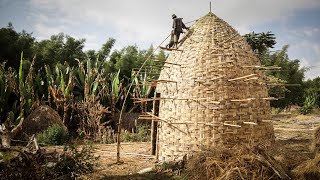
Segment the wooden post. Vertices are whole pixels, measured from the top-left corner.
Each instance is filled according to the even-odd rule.
[[[156,153],[157,136],[157,128],[158,122],[154,120],[152,120],[151,127],[151,155],[155,155]],[[159,108],[160,100],[159,102],[160,93],[157,93],[155,90],[154,96],[155,100],[153,102],[153,112],[152,110],[153,115],[158,116],[159,114]]]

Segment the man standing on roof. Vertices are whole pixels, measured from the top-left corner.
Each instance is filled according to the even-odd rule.
[[[172,15],[173,23],[172,28],[173,28],[171,36],[171,42],[173,39],[173,45],[170,41],[169,46],[169,48],[173,46],[174,44],[176,48],[177,48],[179,40],[180,34],[183,33],[183,29],[185,29],[189,30],[189,28],[185,26],[186,25],[182,22],[182,18],[176,18],[178,17],[174,14]]]

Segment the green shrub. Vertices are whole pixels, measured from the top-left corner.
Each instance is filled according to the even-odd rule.
[[[142,126],[137,126],[137,128],[136,133],[134,133],[127,131],[126,130],[121,133],[121,137],[122,141],[127,142],[145,142],[150,141],[150,133],[149,126],[145,125],[140,125]]]
[[[38,134],[37,135],[38,142],[47,145],[62,145],[68,141],[68,133],[64,128],[57,124],[53,124],[53,125],[43,132]]]
[[[300,108],[300,112],[305,115],[311,113],[313,109],[316,105],[317,95],[313,93],[312,93],[308,95],[305,99],[303,107]]]
[[[61,159],[54,167],[54,172],[55,176],[60,177],[60,179],[77,179],[81,174],[92,173],[95,167],[98,166],[98,161],[99,157],[94,156],[94,154],[95,148],[90,144],[88,144],[81,147],[81,148],[74,145],[65,146],[63,154],[61,155]]]

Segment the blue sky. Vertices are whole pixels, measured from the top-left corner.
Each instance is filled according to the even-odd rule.
[[[128,45],[136,45],[141,48],[148,48],[152,43],[155,47],[167,36],[171,29],[171,14],[174,13],[183,18],[185,22],[192,21],[206,14],[209,10],[209,0],[89,0],[0,0],[0,27],[6,27],[8,22],[12,22],[17,31],[24,29],[28,32],[33,32],[33,36],[37,38],[37,40],[48,39],[51,35],[63,32],[76,38],[86,38],[86,49],[99,49],[104,42],[110,37],[116,38],[115,48],[118,49]],[[242,34],[248,33],[253,31],[258,32],[272,31],[277,36],[277,44],[274,50],[280,49],[284,45],[289,44],[289,59],[299,59],[303,67],[312,67],[306,74],[306,78],[313,78],[320,75],[320,0],[230,0],[217,0],[212,2],[212,11],[218,16],[226,21]]]

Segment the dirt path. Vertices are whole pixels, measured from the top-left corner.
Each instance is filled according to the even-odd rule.
[[[118,164],[116,162],[117,159],[116,154],[116,148],[117,148],[116,144],[101,144],[95,145],[96,151],[96,155],[100,157],[99,160],[100,167],[96,171],[95,173],[85,176],[84,179],[109,179],[108,177],[118,177],[125,176],[135,174],[139,171],[143,169],[155,166],[155,156],[150,155],[150,148],[151,146],[149,142],[138,142],[134,143],[121,143],[121,160],[124,163]]]

